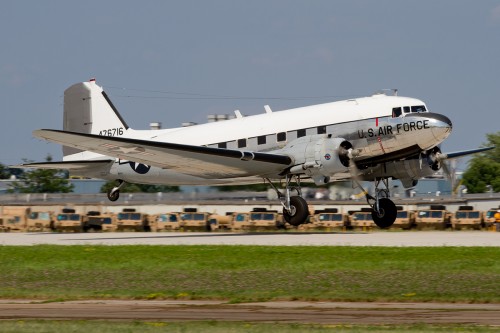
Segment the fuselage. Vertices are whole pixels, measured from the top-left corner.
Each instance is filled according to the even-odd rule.
[[[429,112],[424,102],[419,99],[395,96],[380,95],[367,97],[260,114],[223,121],[191,126],[161,130],[139,130],[111,128],[98,134],[109,136],[122,135],[130,138],[254,152],[275,152],[286,151],[287,147],[297,140],[305,136],[320,135],[344,139],[350,142],[356,151],[356,161],[370,160],[375,164],[390,159],[403,159],[428,150],[440,144],[451,132],[452,125],[450,120],[442,115]],[[177,184],[207,184],[250,183],[263,180],[259,178],[215,179],[207,179],[195,177],[164,169],[147,166],[128,161],[117,160],[109,170],[94,170],[90,176],[114,179],[118,178],[131,182]],[[83,155],[77,154],[65,156],[65,160],[81,160]],[[103,155],[93,154],[91,158],[100,159]],[[85,158],[89,158],[89,153],[85,152]]]

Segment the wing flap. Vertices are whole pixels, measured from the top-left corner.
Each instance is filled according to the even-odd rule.
[[[69,161],[43,162],[27,163],[18,165],[10,166],[12,168],[26,168],[49,169],[58,169],[75,170],[79,170],[97,167],[101,167],[112,164],[115,160],[107,159],[105,160],[91,160]]]
[[[56,130],[38,130],[33,132],[34,136],[75,148],[86,150],[117,158],[129,160],[166,169],[174,170],[180,173],[201,177],[206,179],[243,177],[252,176],[270,176],[277,175],[292,163],[292,159],[284,155],[272,154],[195,146],[119,137],[110,137]]]

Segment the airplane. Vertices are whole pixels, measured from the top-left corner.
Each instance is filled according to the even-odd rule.
[[[235,185],[267,182],[276,192],[283,209],[284,218],[292,227],[305,223],[309,214],[308,205],[301,192],[301,182],[314,182],[317,186],[336,181],[350,180],[364,191],[375,224],[381,228],[389,228],[396,220],[397,208],[390,198],[389,179],[399,179],[405,188],[414,187],[420,178],[430,176],[444,167],[444,160],[484,151],[495,147],[481,148],[445,154],[438,147],[452,132],[452,121],[444,115],[430,112],[423,100],[382,93],[369,96],[273,112],[269,106],[265,105],[265,113],[245,117],[237,110],[234,119],[185,127],[153,130],[135,130],[129,127],[103,89],[92,79],[87,82],[76,83],[65,90],[63,130],[43,129],[33,131],[35,137],[63,145],[63,160],[58,162],[27,163],[17,167],[34,168],[67,169],[71,174],[117,181],[117,185],[106,193],[110,201],[118,200],[121,188],[126,182],[149,184],[184,185]],[[375,195],[371,195],[362,188],[361,181],[374,181]],[[277,181],[285,190],[278,189]]]

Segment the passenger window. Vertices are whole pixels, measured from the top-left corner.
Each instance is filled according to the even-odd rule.
[[[226,149],[227,147],[227,143],[225,142],[221,142],[223,143],[218,143],[218,148],[222,148]]]
[[[405,113],[410,113],[410,107],[408,106],[406,106],[403,108],[404,112]]]
[[[278,133],[277,136],[277,141],[279,142],[286,141],[286,132],[280,132],[282,133]]]
[[[239,139],[238,142],[238,148],[245,148],[246,146],[246,139]]]
[[[401,107],[396,107],[398,108],[393,108],[392,111],[392,116],[393,118],[400,117],[402,115],[402,111]]]
[[[306,136],[306,131],[305,129],[301,129],[297,131],[297,138]]]
[[[418,106],[412,106],[411,108],[411,112],[426,112],[426,109],[424,105],[420,105]]]
[[[257,136],[257,141],[258,145],[261,145],[266,144],[266,136],[259,136],[258,138]]]
[[[325,134],[326,132],[326,126],[319,126],[317,129],[317,134]]]

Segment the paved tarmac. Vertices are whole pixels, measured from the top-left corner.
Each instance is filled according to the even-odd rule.
[[[334,302],[276,302],[229,304],[219,301],[144,301],[130,300],[53,302],[2,300],[0,304],[0,319],[20,319],[121,320],[195,321],[211,320],[228,321],[299,323],[376,325],[381,324],[413,324],[417,323],[440,324],[463,324],[500,326],[500,304],[455,304],[433,303],[356,303]]]
[[[409,231],[403,232],[390,231],[364,232],[315,233],[311,232],[285,232],[235,233],[179,232],[157,233],[135,232],[91,233],[0,233],[0,245],[33,245],[42,244],[65,245],[272,245],[291,246],[295,245],[310,246],[373,246],[404,247],[413,246],[417,247],[426,246],[479,246],[496,247],[500,246],[500,232],[482,231]]]

